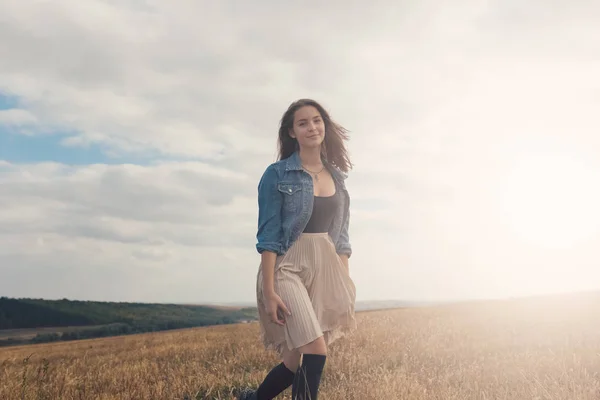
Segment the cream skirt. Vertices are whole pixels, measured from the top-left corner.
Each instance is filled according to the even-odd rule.
[[[263,295],[262,270],[259,266],[256,289],[261,337],[266,349],[277,351],[281,356],[285,349],[292,350],[309,343],[324,335],[325,344],[330,344],[356,328],[355,314],[354,310],[356,293],[356,288],[335,248],[334,244],[329,234],[325,233],[302,233],[285,254],[277,257],[274,275],[274,289],[291,313],[286,319],[285,325],[281,326],[271,322],[266,310]]]

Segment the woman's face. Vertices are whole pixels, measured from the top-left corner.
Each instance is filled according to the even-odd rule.
[[[293,125],[289,135],[298,141],[300,148],[309,148],[320,147],[325,137],[325,127],[324,122],[320,114],[316,108],[312,106],[303,106],[295,112]]]

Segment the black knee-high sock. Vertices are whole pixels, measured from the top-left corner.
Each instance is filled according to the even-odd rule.
[[[310,354],[304,354],[302,364],[295,376],[292,388],[292,400],[317,400],[319,387],[323,370],[325,365],[326,359],[326,355]]]
[[[256,395],[257,400],[271,400],[290,386],[293,382],[295,373],[287,368],[284,363],[280,363],[271,370],[267,375],[257,390]]]

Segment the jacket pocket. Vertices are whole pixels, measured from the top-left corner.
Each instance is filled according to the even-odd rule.
[[[285,211],[294,213],[298,210],[302,202],[301,193],[302,195],[302,183],[283,182],[279,182],[277,186],[278,191],[282,194],[283,202],[283,207]]]
[[[299,183],[291,183],[282,182],[278,183],[278,189],[280,192],[291,196],[297,192],[302,190],[302,185]]]

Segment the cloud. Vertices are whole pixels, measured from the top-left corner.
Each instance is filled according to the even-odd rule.
[[[4,189],[0,200],[5,206],[1,214],[4,218],[3,231],[28,230],[32,232],[39,230],[57,231],[70,235],[112,239],[129,242],[151,241],[166,237],[184,239],[187,231],[195,237],[193,243],[202,244],[202,239],[196,235],[199,228],[215,226],[225,227],[234,220],[237,213],[228,212],[230,207],[235,207],[251,198],[253,192],[246,175],[216,168],[202,163],[164,163],[151,166],[119,165],[68,166],[57,164],[17,165],[0,177]],[[251,208],[247,211],[251,214],[255,211]]]
[[[596,66],[588,56],[598,32],[580,4],[543,7],[466,1],[446,7],[428,1],[412,5],[377,2],[367,9],[329,2],[316,16],[310,8],[289,5],[275,7],[269,2],[259,2],[250,7],[224,2],[219,4],[187,3],[174,8],[155,3],[60,0],[50,5],[31,5],[15,1],[4,2],[2,43],[0,87],[20,97],[29,111],[45,126],[73,133],[64,143],[71,146],[98,144],[118,155],[159,152],[170,155],[242,162],[248,152],[261,157],[271,157],[277,122],[289,102],[308,95],[322,100],[341,121],[353,131],[358,146],[385,141],[387,136],[396,136],[398,143],[415,139],[440,153],[449,141],[480,136],[513,135],[515,120],[529,122],[568,105],[565,123],[574,112],[583,117],[587,110],[571,102],[589,93]],[[289,30],[289,20],[310,20],[310,29]],[[419,145],[407,143],[411,154],[421,154]],[[390,140],[388,152],[401,150]],[[375,150],[371,144],[362,155]]]
[[[572,258],[522,248],[508,235],[494,206],[499,188],[517,153],[537,148],[560,149],[594,160],[599,143],[597,111],[600,83],[596,46],[600,33],[594,18],[600,10],[595,2],[479,2],[467,0],[446,5],[434,1],[412,2],[373,1],[363,8],[347,2],[320,3],[318,8],[286,3],[179,2],[175,5],[149,1],[60,0],[38,4],[9,0],[0,4],[0,93],[17,99],[13,109],[0,111],[0,123],[14,133],[34,135],[60,134],[62,145],[74,152],[81,147],[96,146],[111,156],[151,159],[149,165],[67,165],[55,163],[13,164],[0,160],[0,262],[13,281],[0,289],[33,295],[62,293],[100,298],[211,300],[251,299],[258,257],[254,249],[256,214],[256,184],[264,168],[275,159],[277,123],[290,102],[303,96],[322,101],[336,119],[351,130],[350,152],[356,167],[348,182],[352,195],[353,270],[363,298],[425,298],[480,295],[526,290],[513,282],[526,264],[577,264],[585,277],[587,246]],[[564,273],[558,268],[553,282],[538,282],[536,289],[554,287]],[[75,282],[100,282],[96,291],[73,288]],[[28,285],[29,275],[40,277]],[[495,284],[482,283],[492,276]]]
[[[19,126],[35,124],[37,119],[32,113],[26,110],[18,109],[9,109],[5,110],[0,110],[0,125],[4,125],[9,127],[14,126]]]
[[[252,256],[255,241],[254,222],[256,218],[251,186],[245,175],[200,163],[161,163],[151,166],[113,165],[68,166],[54,163],[30,165],[4,163],[4,169],[0,176],[0,239],[0,264],[7,279],[1,280],[0,290],[11,295],[34,296],[52,293],[52,298],[63,292],[65,296],[83,296],[106,300],[117,297],[134,301],[141,298],[158,300],[157,293],[165,293],[161,286],[177,277],[189,283],[179,283],[180,294],[170,298],[211,300],[210,293],[226,300],[226,296],[215,293],[213,286],[225,275],[236,274]],[[131,285],[127,290],[103,290],[115,286],[109,279],[123,279]],[[73,287],[68,282],[89,285],[87,293]],[[93,286],[83,271],[99,279],[99,286]],[[55,274],[41,283],[50,270]],[[24,276],[33,276],[31,282],[24,281]],[[247,300],[252,291],[243,291]]]

